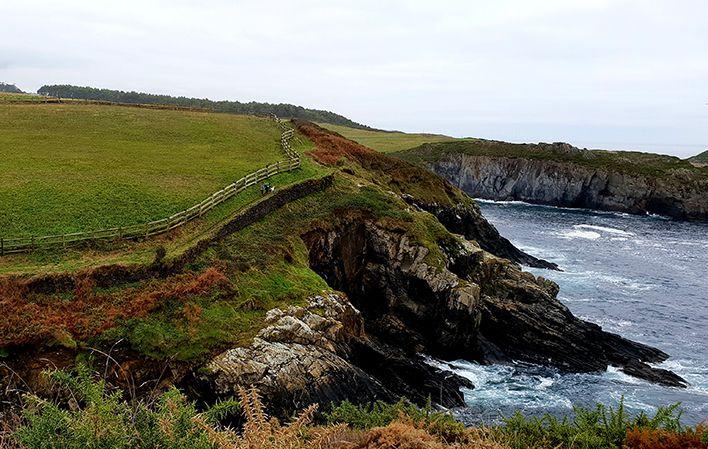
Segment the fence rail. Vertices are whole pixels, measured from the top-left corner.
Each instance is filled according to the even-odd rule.
[[[286,122],[273,115],[273,119],[278,123],[281,129],[281,149],[287,158],[266,166],[248,174],[211,195],[192,207],[174,214],[169,217],[145,223],[121,227],[116,227],[91,231],[52,235],[8,238],[0,237],[0,255],[30,251],[37,248],[51,246],[66,246],[80,242],[104,239],[121,238],[133,238],[148,237],[166,232],[183,225],[196,218],[200,217],[218,205],[249,187],[280,173],[294,170],[299,168],[301,164],[300,156],[291,146],[291,141],[294,135],[294,129],[290,128]]]

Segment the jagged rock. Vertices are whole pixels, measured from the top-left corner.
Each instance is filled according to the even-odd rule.
[[[479,207],[473,202],[455,204],[453,207],[436,204],[426,203],[409,195],[401,196],[406,202],[432,214],[452,233],[463,235],[467,239],[477,242],[481,248],[497,256],[528,266],[555,270],[559,270],[558,265],[535,257],[520,250],[507,239],[500,235],[497,229],[483,217]]]
[[[597,325],[578,319],[557,298],[558,286],[551,281],[523,271],[515,264],[490,254],[469,242],[443,245],[447,259],[440,265],[431,265],[426,258],[427,250],[414,242],[401,230],[370,219],[351,217],[331,229],[315,229],[304,235],[303,239],[310,250],[310,265],[335,288],[346,292],[364,317],[368,334],[386,344],[402,348],[411,354],[423,353],[444,359],[460,358],[484,363],[520,360],[554,367],[571,372],[604,371],[609,365],[620,366],[629,374],[666,385],[679,385],[684,381],[674,374],[655,369],[645,363],[664,361],[668,356],[660,350],[605,332]]]
[[[207,366],[209,380],[216,395],[233,396],[240,387],[257,386],[273,412],[283,416],[312,403],[327,404],[348,400],[361,403],[379,400],[393,401],[403,396],[422,403],[432,393],[440,404],[451,406],[463,405],[460,386],[473,387],[459,376],[450,376],[428,365],[418,356],[411,357],[395,348],[370,341],[365,332],[361,315],[344,296],[329,294],[311,298],[307,307],[291,307],[286,310],[275,309],[268,312],[266,318],[267,326],[260,331],[250,347],[231,349],[214,358]]]

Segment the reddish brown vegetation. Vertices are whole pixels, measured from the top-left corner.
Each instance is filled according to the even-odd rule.
[[[458,202],[461,198],[460,193],[454,189],[451,185],[435,174],[402,160],[382,154],[331,131],[310,122],[295,120],[294,123],[299,131],[315,143],[316,148],[308,154],[321,163],[327,165],[336,165],[341,159],[347,159],[355,162],[365,169],[379,175],[375,182],[384,182],[389,187],[397,190],[402,193],[414,194],[418,198],[441,204],[448,204],[452,202]]]
[[[624,444],[626,448],[631,449],[704,449],[708,446],[701,441],[703,435],[708,431],[708,427],[704,425],[698,425],[695,430],[689,429],[680,433],[657,429],[641,428],[636,428],[628,430],[626,439]]]
[[[100,292],[95,288],[92,278],[87,275],[77,275],[74,292],[63,295],[29,294],[23,280],[0,280],[0,308],[3,312],[0,316],[0,347],[43,342],[57,342],[57,335],[68,335],[79,340],[85,340],[115,326],[118,319],[144,316],[168,300],[175,299],[181,301],[218,290],[231,291],[230,281],[221,271],[212,267],[200,273],[189,273],[175,276],[159,281],[149,281],[144,286],[111,292]],[[201,311],[190,305],[186,315],[192,321],[198,321]]]
[[[319,162],[326,165],[334,165],[343,158],[358,159],[362,157],[371,156],[378,154],[373,150],[355,142],[347,139],[335,132],[328,130],[310,122],[296,120],[294,122],[298,130],[305,135],[316,144],[316,149],[308,153],[312,156]]]

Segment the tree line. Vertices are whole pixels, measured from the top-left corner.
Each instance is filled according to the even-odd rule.
[[[312,109],[290,104],[281,103],[277,104],[254,102],[243,103],[236,101],[218,101],[180,96],[159,95],[130,91],[125,91],[68,85],[45,85],[38,90],[38,94],[64,98],[105,101],[120,103],[172,105],[191,108],[201,108],[221,112],[254,115],[267,115],[274,114],[282,118],[295,118],[317,122],[321,122],[361,129],[371,129],[370,127],[357,123],[341,115],[329,111]]]

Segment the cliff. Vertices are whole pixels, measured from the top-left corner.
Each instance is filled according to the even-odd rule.
[[[514,144],[476,139],[467,139],[455,142],[428,144],[395,154],[399,157],[422,164],[474,197],[496,200],[515,200],[555,206],[575,207],[640,214],[651,213],[682,219],[708,220],[708,169],[694,166],[690,162],[667,156],[628,152],[614,152],[578,149],[566,144]]]
[[[522,361],[552,366],[564,372],[593,372],[615,366],[633,376],[672,386],[684,386],[686,382],[674,373],[648,365],[668,358],[667,353],[604,331],[597,325],[578,319],[557,299],[558,285],[523,271],[518,263],[554,267],[517,249],[486,221],[472,200],[440,177],[408,163],[370,150],[307,122],[295,122],[300,136],[315,144],[309,156],[330,168],[333,174],[280,189],[224,222],[177,259],[157,260],[149,265],[116,265],[60,275],[0,278],[0,346],[4,353],[0,382],[5,391],[22,391],[10,384],[20,378],[37,393],[44,387],[39,372],[48,367],[67,367],[90,352],[108,377],[134,395],[153,394],[155,389],[175,384],[192,397],[209,402],[234,395],[239,386],[257,386],[272,413],[284,417],[311,403],[331,404],[347,399],[359,403],[405,397],[422,404],[429,396],[437,405],[463,405],[462,388],[474,388],[467,380],[428,365],[425,355],[445,360],[463,359],[485,363],[510,363]]]

